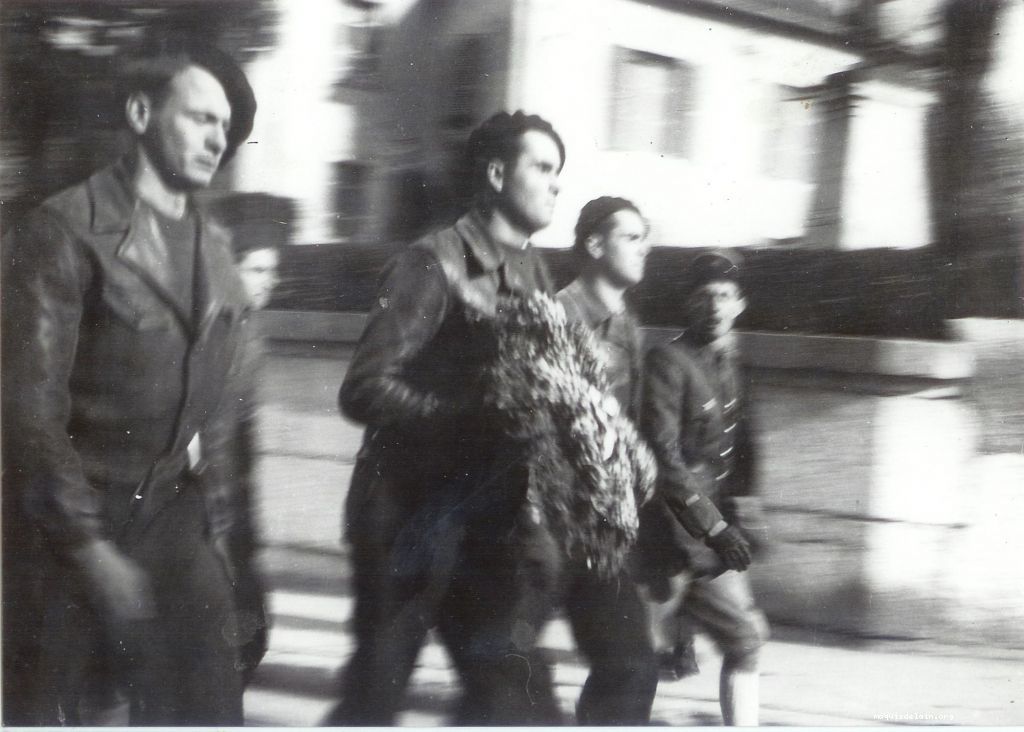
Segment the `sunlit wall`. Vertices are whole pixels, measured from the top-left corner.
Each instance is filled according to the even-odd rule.
[[[241,191],[258,191],[291,198],[297,202],[294,240],[299,243],[321,243],[341,240],[334,222],[337,216],[335,196],[336,164],[361,157],[357,124],[358,109],[352,99],[340,98],[334,91],[351,52],[350,27],[363,19],[359,9],[337,0],[303,0],[299,2],[276,2],[279,19],[276,45],[260,55],[246,68],[260,106],[249,142],[239,155],[235,173],[235,187]]]
[[[744,28],[629,1],[577,2],[528,1],[520,3],[520,49],[516,56],[519,85],[510,90],[510,106],[527,106],[549,116],[571,141],[571,162],[564,174],[564,196],[558,219],[541,243],[562,244],[581,205],[594,196],[612,191],[638,200],[650,217],[656,242],[680,245],[734,245],[800,237],[804,232],[813,185],[813,152],[821,143],[819,109],[801,98],[801,92],[857,61],[853,55],[773,35],[761,29]]]
[[[385,84],[393,108],[382,124],[391,130],[380,153],[405,169],[423,168],[428,185],[452,144],[436,144],[448,120],[459,116],[479,120],[500,109],[523,109],[548,117],[566,140],[569,153],[562,179],[562,199],[553,225],[535,238],[541,246],[566,246],[579,208],[594,196],[610,193],[634,198],[651,218],[654,242],[676,246],[725,246],[791,243],[829,248],[916,247],[930,243],[924,121],[933,96],[914,85],[875,79],[858,66],[863,60],[836,39],[779,30],[763,20],[728,21],[667,4],[656,6],[631,0],[511,0],[483,5],[466,0],[442,3],[420,3],[391,44]],[[477,42],[483,54],[463,53]],[[469,128],[447,130],[464,138]]]

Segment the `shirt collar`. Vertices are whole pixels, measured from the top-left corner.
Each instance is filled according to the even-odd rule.
[[[720,354],[728,356],[735,354],[737,348],[735,332],[731,331],[721,338],[715,341],[708,342],[698,338],[694,331],[688,329],[683,332],[679,338],[693,347],[710,355]]]
[[[612,319],[617,314],[612,311],[598,298],[584,286],[581,279],[577,278],[565,288],[566,293],[577,303],[583,316],[587,322],[588,326],[592,329]]]

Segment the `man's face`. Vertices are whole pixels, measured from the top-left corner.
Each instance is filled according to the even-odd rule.
[[[230,127],[231,108],[223,87],[211,73],[197,66],[189,66],[181,71],[170,81],[166,97],[152,110],[149,124],[143,135],[143,144],[167,185],[174,189],[187,191],[208,186],[217,170],[227,145],[227,133]]]
[[[535,130],[529,130],[521,136],[519,152],[515,160],[504,168],[503,185],[498,199],[511,219],[529,235],[544,228],[550,224],[559,190],[558,179],[562,162],[558,146],[548,134]]]
[[[252,307],[256,309],[262,309],[269,303],[272,293],[278,282],[278,274],[279,256],[277,250],[270,248],[250,250],[236,265]]]
[[[696,290],[690,297],[687,304],[688,308],[690,328],[709,340],[715,340],[724,336],[731,331],[736,320],[744,311],[746,304],[738,285],[734,282],[725,280],[709,282]]]
[[[600,235],[600,248],[598,260],[602,265],[604,273],[614,285],[626,288],[639,284],[644,277],[646,260],[650,251],[646,223],[638,213],[632,210],[626,209],[614,212],[606,224],[607,233]]]

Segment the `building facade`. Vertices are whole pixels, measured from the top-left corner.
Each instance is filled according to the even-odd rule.
[[[578,207],[597,194],[616,193],[639,201],[651,218],[655,243],[674,246],[739,246],[791,242],[831,248],[916,247],[930,242],[925,153],[925,114],[933,96],[898,65],[878,66],[856,47],[848,18],[853,2],[791,3],[797,10],[765,12],[760,3],[642,2],[635,0],[451,0],[417,3],[399,21],[385,47],[380,73],[389,92],[376,157],[383,167],[371,197],[375,211],[399,213],[370,223],[369,236],[389,239],[403,235],[403,209],[427,208],[426,218],[445,215],[447,204],[458,197],[459,169],[454,151],[474,124],[499,109],[525,109],[550,119],[567,141],[570,156],[562,178],[562,201],[554,224],[537,238],[540,245],[567,246]]]

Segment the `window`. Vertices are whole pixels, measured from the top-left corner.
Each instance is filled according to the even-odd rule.
[[[814,159],[814,147],[817,127],[818,111],[816,101],[808,90],[772,84],[768,88],[763,121],[765,132],[761,170],[765,176],[773,179],[809,182],[813,179],[812,163]]]
[[[629,49],[617,48],[615,54],[610,115],[610,147],[620,150],[646,150],[661,154],[687,158],[692,157],[697,103],[697,73],[693,66],[677,59]]]

